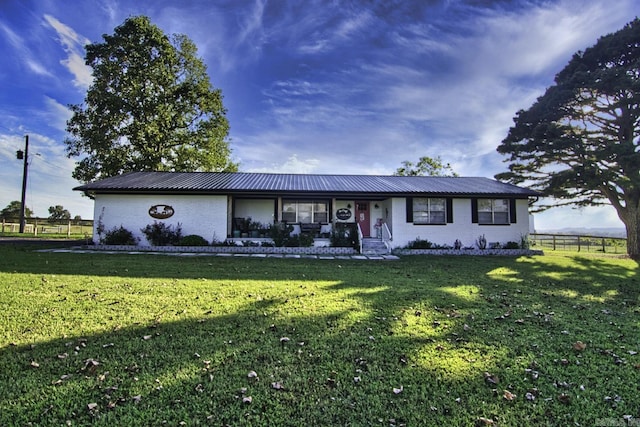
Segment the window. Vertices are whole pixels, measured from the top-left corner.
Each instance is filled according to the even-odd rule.
[[[511,221],[511,217],[510,212],[511,204],[509,199],[477,199],[477,206],[475,210],[477,215],[477,221],[473,221],[482,224],[508,224],[516,221]]]
[[[413,224],[446,224],[446,199],[442,198],[413,198]]]
[[[324,201],[309,201],[287,200],[283,200],[282,220],[291,223],[309,223],[328,222],[328,202]]]
[[[418,198],[406,197],[406,222],[421,225],[435,224],[442,225],[449,223],[453,223],[453,198]]]

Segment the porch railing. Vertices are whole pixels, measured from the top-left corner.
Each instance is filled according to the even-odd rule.
[[[387,248],[387,250],[391,250],[391,243],[390,243],[393,239],[393,237],[389,229],[387,224],[383,222],[382,225],[381,229],[382,233],[382,240]]]
[[[360,255],[363,251],[363,240],[364,236],[363,235],[362,230],[359,223],[356,223],[357,227],[358,239],[359,251]]]

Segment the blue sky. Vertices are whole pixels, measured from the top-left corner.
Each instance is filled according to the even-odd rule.
[[[230,124],[231,149],[243,172],[268,172],[364,174],[392,174],[404,160],[441,156],[459,175],[492,177],[507,167],[495,149],[507,133],[517,110],[527,108],[541,95],[575,52],[593,45],[601,35],[617,31],[640,13],[638,0],[458,1],[389,1],[144,0],[2,0],[0,8],[0,209],[21,196],[23,163],[15,158],[16,150],[23,149],[25,133],[31,138],[27,206],[39,216],[48,216],[48,206],[61,204],[74,215],[92,218],[93,202],[70,189],[79,184],[70,177],[76,160],[66,158],[64,149],[65,123],[70,116],[67,104],[81,103],[91,80],[91,69],[84,65],[84,46],[109,34],[129,16],[146,15],[167,34],[184,33],[195,42],[214,86],[222,90]],[[554,209],[536,216],[536,229],[553,229],[565,227],[622,227],[612,207],[594,209]]]

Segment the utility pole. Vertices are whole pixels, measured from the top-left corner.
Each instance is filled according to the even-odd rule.
[[[18,159],[24,157],[23,179],[22,188],[21,207],[20,216],[19,233],[24,233],[25,225],[25,213],[26,209],[25,205],[26,201],[26,187],[27,183],[28,161],[28,148],[29,136],[25,134],[25,150],[23,154],[20,150],[17,153]]]

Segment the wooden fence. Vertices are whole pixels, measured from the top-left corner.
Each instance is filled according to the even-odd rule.
[[[93,232],[93,220],[57,220],[53,221],[46,218],[29,218],[25,220],[24,234],[36,236],[44,234],[74,236],[92,236]],[[20,227],[19,221],[14,221],[2,219],[0,230],[1,234],[10,233],[19,233]]]
[[[603,236],[579,235],[548,234],[542,233],[533,233],[529,235],[529,242],[531,249],[549,250],[578,251],[626,254],[626,238]]]

